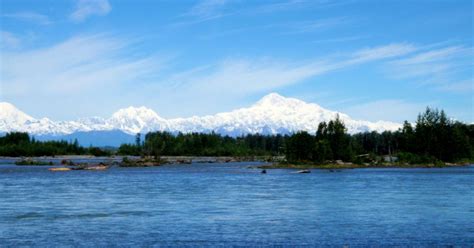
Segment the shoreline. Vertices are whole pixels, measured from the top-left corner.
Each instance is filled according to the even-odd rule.
[[[161,156],[159,165],[153,166],[168,165],[175,165],[197,163],[227,163],[250,162],[256,162],[269,163],[256,166],[251,166],[251,168],[258,169],[297,169],[302,170],[309,169],[332,170],[376,168],[435,168],[462,167],[474,165],[472,162],[456,163],[432,164],[363,164],[341,163],[315,164],[296,164],[280,162],[283,157],[257,156],[234,157],[228,156]],[[123,163],[124,158],[128,158],[133,163],[144,159],[139,156],[112,156],[108,157],[102,156],[97,157],[90,155],[63,155],[59,156],[22,157],[10,157],[0,156],[0,161],[7,164],[14,164],[21,161],[27,161],[38,162],[38,164],[24,164],[34,166],[51,166],[64,165],[62,161],[72,161],[81,164],[96,164],[100,162],[112,164]],[[141,166],[137,164],[130,167],[148,167],[151,165],[145,165]]]
[[[314,164],[300,164],[302,165],[294,164],[279,164],[275,163],[275,164],[256,166],[255,168],[262,169],[300,169],[298,170],[310,169],[331,170],[338,169],[342,170],[353,169],[379,168],[400,168],[409,169],[414,168],[412,169],[419,168],[437,168],[460,167],[464,167],[474,165],[473,163],[448,163],[443,165],[425,164],[416,164],[412,165],[406,164],[383,164],[371,165],[349,164],[324,164],[320,165]]]
[[[30,157],[26,156],[22,157],[11,157],[1,156],[0,161],[8,164],[12,164],[23,161],[30,161],[34,165],[40,166],[44,163],[52,163],[50,165],[65,165],[61,163],[71,161],[77,163],[96,163],[100,162],[109,163],[122,163],[127,160],[133,163],[138,162],[158,162],[153,158],[149,157],[131,156],[97,156],[99,157],[88,155],[63,155],[59,156],[48,156]],[[158,159],[160,164],[180,164],[203,163],[221,163],[244,162],[270,162],[281,161],[281,157],[261,156],[244,156],[240,157],[224,156],[162,156]]]

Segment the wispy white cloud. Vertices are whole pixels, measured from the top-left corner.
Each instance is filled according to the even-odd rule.
[[[465,80],[458,82],[451,83],[442,85],[437,87],[436,89],[445,92],[450,92],[459,93],[472,94],[474,90],[474,81],[471,77],[471,79]]]
[[[125,105],[138,104],[145,104],[160,110],[171,104],[175,107],[167,112],[164,108],[165,115],[205,114],[230,109],[237,102],[252,95],[265,93],[298,84],[314,77],[360,64],[403,56],[417,49],[414,45],[402,43],[368,48],[350,53],[334,55],[303,61],[287,61],[275,58],[230,58],[203,66],[191,67],[185,70],[163,70],[164,61],[155,57],[138,57],[125,53],[132,45],[126,40],[120,39],[109,34],[97,34],[95,35],[79,35],[52,46],[26,51],[8,52],[1,54],[5,62],[0,68],[0,80],[3,95],[11,99],[23,98],[41,102],[35,105],[44,109],[54,109],[54,103],[42,100],[46,96],[62,102],[65,106],[77,107],[78,102],[89,112],[93,105],[108,101],[112,102],[100,111],[110,111],[121,106],[117,106],[121,101],[112,100],[118,96],[129,99]],[[82,101],[84,97],[91,100]]]
[[[388,45],[366,48],[353,53],[353,58],[348,62],[353,63],[359,63],[368,62],[376,60],[392,58],[398,57],[412,53],[418,49],[415,45],[407,43],[394,43]]]
[[[188,82],[181,85],[188,87],[192,85],[197,85],[200,90],[220,91],[226,88],[231,87],[240,86],[232,90],[235,94],[240,91],[245,94],[255,92],[268,90],[290,85],[312,77],[357,64],[401,56],[416,50],[413,45],[402,43],[363,49],[347,55],[329,59],[325,58],[316,58],[310,61],[304,62],[286,62],[268,58],[254,59],[227,59],[211,67],[211,70],[204,70],[196,71],[196,74],[190,75],[188,79],[183,79]]]
[[[295,64],[280,62],[268,59],[255,59],[251,60],[239,59],[227,59],[207,69],[196,71],[192,74],[188,74],[186,78],[181,78],[181,85],[191,91],[208,92],[211,94],[229,90],[231,95],[243,95],[285,86],[302,80],[310,76],[322,73],[329,69],[327,65],[314,63],[310,64]]]
[[[304,6],[308,1],[302,0],[288,0],[290,1],[285,1],[270,3],[265,4],[258,7],[253,11],[257,12],[273,12],[287,10],[292,8]]]
[[[402,65],[413,65],[431,63],[450,59],[467,51],[461,46],[450,46],[452,47],[440,48],[442,49],[433,50],[417,54],[411,57],[399,60],[394,62]]]
[[[115,87],[147,75],[158,69],[157,62],[150,57],[140,58],[128,57],[121,53],[122,49],[126,48],[129,44],[109,35],[100,34],[98,35],[83,35],[74,37],[53,46],[28,51],[6,52],[1,55],[6,62],[0,67],[1,81],[5,95],[21,97],[42,93],[56,96],[63,94],[87,92],[89,90],[103,89],[105,87]]]
[[[295,0],[285,1],[273,3],[266,3],[259,6],[255,8],[249,9],[239,9],[239,11],[233,10],[226,8],[231,3],[235,4],[237,1],[221,0],[199,0],[195,5],[190,8],[187,12],[182,15],[182,17],[188,17],[193,18],[193,20],[180,22],[177,24],[190,24],[197,23],[220,18],[226,16],[232,15],[238,13],[242,14],[249,13],[256,13],[273,12],[281,10],[287,10],[300,5],[308,2],[304,0]]]
[[[211,20],[220,18],[230,14],[224,11],[225,6],[229,1],[227,0],[201,0],[193,6],[185,13],[180,17],[185,18],[190,18],[190,20],[184,20],[174,24],[177,25],[182,25],[193,24]]]
[[[445,92],[462,93],[472,94],[474,85],[471,73],[468,80],[456,80],[460,70],[471,68],[473,62],[468,59],[472,57],[472,49],[460,46],[438,47],[443,44],[419,47],[408,44],[395,44],[378,48],[371,48],[353,53],[354,59],[348,63],[354,62],[361,63],[376,60],[389,59],[385,64],[391,77],[398,79],[410,79],[422,83],[433,85],[433,89]],[[357,104],[341,110],[358,119],[371,120],[371,121],[384,120],[399,122],[403,121],[403,117],[410,116],[413,118],[422,110],[427,106],[432,106],[438,104],[435,102],[410,102],[400,99],[385,99],[381,100],[373,101]]]
[[[359,40],[368,38],[368,36],[347,36],[345,37],[341,37],[325,39],[316,40],[311,43],[337,43],[351,41]]]
[[[0,31],[0,49],[12,49],[17,48],[20,46],[21,42],[19,38],[17,36],[10,32],[4,31]]]
[[[186,12],[179,17],[182,18],[186,18],[174,24],[176,26],[194,24],[217,19],[228,16],[237,15],[250,15],[271,14],[276,12],[293,10],[309,6],[318,7],[327,7],[341,4],[344,1],[334,1],[320,0],[316,1],[296,0],[263,2],[259,4],[254,5],[250,8],[240,5],[240,8],[232,8],[242,3],[241,1],[221,0],[200,0]],[[297,24],[298,31],[293,30],[292,32],[308,32],[312,30],[320,29],[327,26],[335,24],[342,20],[323,20],[303,22]]]
[[[206,19],[209,18],[213,18],[216,16],[220,16],[219,12],[218,14],[219,9],[227,3],[227,0],[204,0],[193,6],[187,14],[187,15],[194,16]]]
[[[409,117],[414,119],[408,120],[413,122],[418,113],[428,106],[434,104],[431,102],[417,103],[409,102],[399,99],[384,99],[380,100],[366,102],[359,104],[353,105],[349,107],[341,109],[342,112],[349,114],[352,118],[364,120],[375,121],[383,120],[387,121],[391,121],[400,123],[404,121],[403,117]]]
[[[286,28],[286,30],[283,34],[300,34],[313,32],[322,30],[334,27],[348,22],[348,18],[344,17],[339,17],[335,18],[330,18],[317,20],[297,22],[295,23],[290,23],[282,26]]]
[[[148,85],[146,92],[159,92],[159,98],[167,102],[173,102],[176,107],[184,111],[191,110],[188,114],[206,114],[198,111],[210,111],[215,112],[221,110],[220,107],[225,107],[232,102],[237,102],[251,95],[264,93],[281,89],[330,72],[363,63],[404,55],[416,48],[412,45],[402,43],[364,49],[356,52],[334,57],[318,58],[303,62],[285,61],[273,58],[234,59],[230,58],[217,63],[206,66],[201,66],[169,76],[165,76],[158,81],[163,83]],[[200,108],[196,107],[196,103],[189,100],[198,97]],[[384,52],[389,49],[396,51]],[[219,101],[219,105],[214,104]]]
[[[48,16],[34,12],[28,11],[24,11],[26,12],[6,13],[1,15],[2,17],[7,18],[11,18],[23,21],[26,21],[41,25],[48,25],[52,23]]]
[[[386,66],[386,70],[389,76],[396,79],[409,79],[420,85],[432,85],[437,89],[445,89],[448,91],[455,92],[455,90],[447,90],[449,89],[460,88],[459,81],[465,81],[467,79],[459,80],[460,74],[462,78],[463,71],[468,71],[472,69],[472,61],[473,49],[460,46],[449,46],[447,47],[428,47],[429,50],[423,49],[413,55],[388,62]],[[472,81],[472,72],[471,75],[463,76]],[[458,85],[454,88],[453,85]]]
[[[367,97],[360,97],[340,98],[335,97],[334,94],[326,96],[330,99],[328,99],[325,101],[324,102],[326,107],[333,107],[335,108],[343,106],[352,105],[362,101],[367,101]]]
[[[77,0],[76,7],[72,14],[71,12],[70,19],[75,22],[79,22],[83,21],[89,17],[89,16],[96,15],[102,16],[108,14],[111,10],[111,6],[108,0]]]
[[[131,94],[137,94],[144,91],[146,95],[153,94],[155,98],[160,99],[161,103],[171,103],[176,109],[180,109],[180,116],[207,114],[227,110],[236,106],[230,106],[251,94],[270,91],[299,82],[328,69],[324,64],[318,67],[315,63],[308,65],[278,61],[263,58],[261,59],[228,59],[209,66],[199,66],[186,71],[171,75],[159,80],[162,83],[149,85],[144,89],[138,89]],[[176,113],[163,111],[163,113],[169,117],[176,117]]]
[[[295,10],[299,10],[303,8],[308,8],[317,9],[338,6],[352,2],[350,1],[346,1],[324,0],[285,0],[283,1],[274,1],[276,2],[270,1],[269,3],[265,3],[253,9],[251,12],[256,13],[273,13],[283,11]]]
[[[113,99],[125,92],[136,84],[157,72],[162,68],[162,60],[153,56],[139,57],[124,53],[131,44],[127,41],[108,34],[97,34],[95,35],[84,35],[76,36],[52,46],[26,51],[18,51],[2,52],[2,65],[0,69],[0,84],[2,88],[2,96],[9,99],[24,99],[23,102],[33,101],[35,106],[40,106],[45,109],[55,109],[54,104],[60,102],[67,108],[77,108],[79,104],[89,107],[89,110],[94,109],[94,104]]]

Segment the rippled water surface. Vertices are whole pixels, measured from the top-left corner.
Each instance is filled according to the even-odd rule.
[[[250,163],[229,163],[225,164],[201,164],[165,166],[153,168],[112,168],[107,171],[86,171],[52,172],[43,167],[0,165],[0,246],[141,246],[180,245],[199,246],[260,245],[381,246],[439,246],[450,245],[472,247],[474,240],[474,166],[442,169],[361,169],[332,172],[325,170],[314,170],[309,174],[294,174],[292,170],[268,170],[268,174],[260,174],[259,170],[247,168]]]

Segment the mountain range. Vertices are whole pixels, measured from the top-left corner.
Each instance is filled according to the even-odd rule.
[[[397,123],[385,121],[372,122],[360,120],[354,120],[344,113],[328,110],[314,103],[309,103],[293,98],[284,97],[276,93],[271,93],[262,98],[252,106],[218,114],[185,118],[166,119],[161,117],[154,111],[145,107],[130,107],[118,110],[109,118],[94,117],[80,119],[73,121],[54,121],[47,118],[36,119],[18,109],[12,104],[5,102],[0,102],[0,133],[15,131],[28,132],[41,140],[58,139],[71,140],[77,138],[82,145],[116,146],[124,142],[133,142],[133,136],[137,133],[146,133],[152,131],[167,131],[175,133],[180,132],[186,133],[193,132],[214,132],[224,135],[237,136],[251,133],[270,134],[286,134],[302,130],[314,133],[320,122],[335,119],[337,115],[345,124],[349,133],[355,133],[369,131],[397,130],[401,125]]]

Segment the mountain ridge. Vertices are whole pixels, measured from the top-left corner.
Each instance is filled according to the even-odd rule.
[[[164,131],[188,133],[193,132],[214,132],[226,135],[236,136],[250,133],[273,134],[279,133],[284,134],[300,131],[316,132],[319,122],[335,119],[337,115],[345,123],[349,133],[355,133],[369,131],[397,130],[401,125],[397,123],[385,121],[372,122],[360,120],[354,120],[344,113],[328,110],[315,103],[307,103],[301,100],[282,96],[276,93],[270,93],[251,106],[211,115],[166,119],[161,117],[153,110],[143,106],[137,107],[132,106],[118,110],[107,119],[99,117],[82,118],[75,121],[53,121],[47,118],[36,119],[18,109],[14,105],[4,102],[0,103],[0,132],[21,131],[37,135],[68,135],[76,132],[105,131],[119,130],[128,134],[143,133],[151,131]]]

